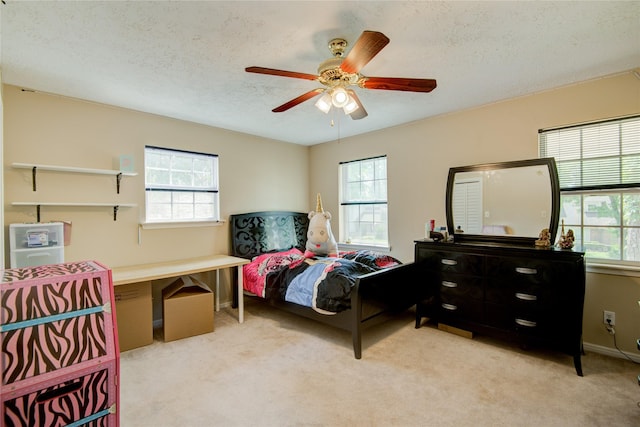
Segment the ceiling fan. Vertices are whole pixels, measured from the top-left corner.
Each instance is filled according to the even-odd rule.
[[[245,68],[246,72],[296,78],[317,81],[322,84],[324,88],[317,88],[303,94],[273,109],[272,112],[283,112],[303,102],[323,94],[315,105],[326,114],[333,106],[341,108],[355,120],[364,118],[368,115],[355,92],[350,86],[356,86],[366,89],[420,92],[431,92],[436,86],[436,80],[430,79],[379,77],[368,77],[360,74],[360,70],[374,58],[390,41],[383,33],[374,31],[364,31],[344,59],[343,55],[348,44],[345,39],[339,38],[334,39],[329,42],[329,48],[334,57],[321,63],[318,69],[318,75],[253,66]]]

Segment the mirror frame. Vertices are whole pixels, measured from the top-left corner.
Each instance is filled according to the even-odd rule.
[[[560,198],[560,191],[559,182],[556,164],[554,158],[541,158],[537,159],[521,160],[515,161],[491,163],[449,168],[449,171],[446,190],[446,214],[447,228],[453,237],[454,243],[471,242],[492,244],[525,245],[529,245],[533,246],[538,237],[481,234],[455,233],[454,229],[453,210],[452,206],[454,182],[456,174],[462,172],[469,172],[486,171],[533,166],[547,166],[549,172],[551,189],[551,202],[550,223],[548,226],[551,238],[555,240],[559,224]],[[527,195],[524,190],[523,196]]]

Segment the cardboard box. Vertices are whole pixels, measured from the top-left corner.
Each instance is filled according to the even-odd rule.
[[[119,341],[120,352],[151,344],[153,339],[152,289],[150,281],[114,286],[114,293],[116,304],[116,317],[118,325]]]
[[[214,331],[214,294],[206,284],[191,276],[182,276],[162,290],[163,302],[163,323],[164,341],[171,341]]]

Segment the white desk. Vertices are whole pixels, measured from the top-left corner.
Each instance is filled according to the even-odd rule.
[[[219,311],[219,286],[220,278],[219,273],[220,269],[231,268],[237,267],[238,305],[238,317],[239,323],[243,323],[244,317],[242,265],[249,263],[247,259],[225,255],[214,255],[210,256],[165,262],[112,268],[112,278],[114,286],[173,277],[209,271],[216,271],[216,282],[215,303],[216,311]]]

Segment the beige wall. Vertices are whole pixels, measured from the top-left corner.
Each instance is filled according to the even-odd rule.
[[[311,147],[310,178],[310,193],[322,192],[324,208],[333,213],[332,227],[335,233],[339,230],[338,199],[338,162],[386,154],[388,158],[389,231],[392,254],[404,261],[413,260],[413,240],[424,236],[424,222],[433,217],[439,225],[445,225],[445,191],[448,168],[455,166],[533,158],[538,157],[537,144],[538,129],[640,113],[640,81],[630,72],[464,111],[440,116],[377,132]],[[595,345],[613,348],[613,342],[602,326],[602,310],[616,311],[617,317],[617,342],[619,347],[629,352],[635,352],[635,340],[640,337],[640,309],[636,302],[640,297],[639,278],[588,273],[584,321],[584,341]],[[370,111],[367,120],[375,120],[375,115],[383,112]]]
[[[221,217],[226,220],[231,213],[276,209],[308,211],[308,147],[280,142],[148,114],[51,95],[24,91],[8,84],[4,88],[4,223],[6,232],[10,223],[36,221],[35,207],[12,207],[13,201],[135,203],[137,208],[121,208],[114,222],[112,209],[104,207],[42,207],[41,221],[64,220],[72,222],[71,244],[65,247],[65,261],[96,259],[112,267],[229,252],[229,224],[207,227],[140,230],[140,242],[138,224],[144,216],[144,145],[152,145],[219,154]],[[130,154],[134,156],[137,177],[123,177],[120,195],[116,194],[116,186],[114,177],[42,171],[37,175],[37,192],[32,191],[30,169],[12,169],[11,163],[30,163],[104,169],[118,169],[119,155]],[[223,276],[225,280],[223,302],[229,294],[228,277]],[[8,267],[8,237],[5,243],[5,259]]]
[[[386,154],[388,158],[390,237],[393,255],[404,261],[413,261],[413,240],[423,236],[425,221],[434,217],[439,225],[445,224],[445,188],[448,169],[453,166],[531,158],[537,157],[537,131],[541,128],[640,113],[640,82],[630,72],[615,76],[421,121],[389,129],[308,148],[137,112],[48,95],[21,91],[13,86],[4,86],[4,193],[5,223],[35,221],[34,208],[11,207],[11,201],[84,201],[138,203],[138,208],[121,209],[116,223],[107,208],[43,208],[42,220],[68,220],[73,222],[72,243],[66,249],[65,260],[98,259],[112,266],[173,259],[228,251],[228,226],[153,230],[143,230],[138,244],[138,223],[143,214],[144,200],[143,175],[125,179],[121,195],[115,195],[115,183],[109,178],[43,172],[38,179],[38,192],[32,193],[29,171],[10,168],[14,161],[111,169],[121,154],[134,154],[137,171],[142,172],[143,146],[147,144],[220,154],[221,212],[224,219],[232,213],[256,210],[283,209],[306,211],[315,206],[315,193],[321,192],[325,209],[333,213],[332,227],[335,233],[339,228],[338,203],[338,162]],[[640,336],[640,278],[588,273],[584,325],[584,342],[613,349],[613,342],[602,326],[602,309],[617,312],[617,346],[630,353],[635,352],[635,339]],[[223,300],[228,299],[228,277],[225,278]],[[368,119],[375,120],[375,112],[371,111]]]

